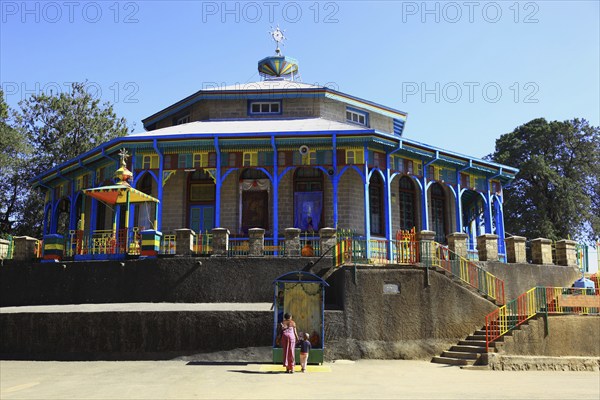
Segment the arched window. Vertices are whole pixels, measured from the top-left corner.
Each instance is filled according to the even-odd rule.
[[[383,183],[380,175],[376,172],[374,172],[371,177],[369,183],[369,195],[370,229],[370,233],[374,235],[384,235],[384,227],[385,229],[383,206]]]
[[[241,202],[242,206],[241,225],[241,229],[242,233],[247,233],[250,228],[262,228],[269,231],[269,199],[270,181],[264,172],[256,169],[247,169],[242,172],[240,184],[241,186]]]
[[[299,228],[304,231],[310,232],[317,231],[323,226],[323,176],[322,171],[316,168],[298,168],[294,174],[294,227]]]
[[[399,203],[400,215],[399,228],[402,230],[409,230],[416,226],[416,221],[415,198],[416,196],[414,184],[410,178],[403,176],[399,182]]]
[[[67,237],[69,232],[70,226],[70,200],[66,197],[60,200],[58,204],[56,213],[57,219],[57,233],[61,234]]]
[[[436,233],[435,240],[439,243],[446,243],[446,237],[445,206],[445,195],[442,186],[436,183],[431,186],[431,201],[430,210],[432,226],[432,230]]]

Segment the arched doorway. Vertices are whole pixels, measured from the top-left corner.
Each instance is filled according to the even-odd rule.
[[[369,198],[370,232],[373,235],[384,235],[385,225],[384,219],[383,194],[384,185],[381,177],[378,172],[373,172],[373,173],[369,181]]]
[[[252,169],[247,169],[242,172],[240,179],[241,201],[241,219],[240,224],[242,233],[247,234],[250,228],[262,228],[269,231],[269,203],[270,181],[263,171]]]
[[[199,170],[189,174],[188,179],[188,194],[187,198],[188,206],[188,227],[198,233],[212,230],[214,228],[215,214],[215,183],[209,173],[203,170]]]
[[[298,168],[294,174],[294,227],[298,228],[306,232],[311,232],[318,231],[323,225],[323,176],[322,171],[316,168]]]
[[[136,210],[134,214],[134,226],[142,229],[150,229],[154,227],[155,212],[156,203],[152,202],[147,202],[141,203],[135,206]],[[154,197],[156,196],[155,181],[150,173],[145,173],[137,184],[137,189],[146,194]],[[123,220],[120,224],[120,227],[124,227],[124,208],[126,207],[121,207],[121,216]]]
[[[60,200],[57,206],[56,213],[57,223],[56,228],[56,232],[67,237],[69,232],[70,226],[70,209],[71,203],[69,199],[65,197]]]
[[[413,181],[408,176],[403,176],[399,181],[399,207],[400,211],[399,228],[402,230],[410,230],[414,227],[416,227],[416,193]]]
[[[442,185],[435,183],[431,185],[430,191],[431,197],[430,206],[431,226],[431,230],[435,232],[435,241],[439,243],[446,243],[447,226],[446,222],[445,201],[445,195]]]

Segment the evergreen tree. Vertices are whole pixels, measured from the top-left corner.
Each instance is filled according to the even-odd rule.
[[[585,120],[555,121],[547,122],[544,118],[536,119],[516,128],[513,132],[502,135],[496,142],[495,152],[487,157],[493,161],[516,167],[520,170],[510,188],[504,192],[504,210],[506,231],[514,235],[524,236],[530,239],[541,237],[557,240],[569,238],[583,240],[592,240],[600,238],[600,128],[592,126]]]

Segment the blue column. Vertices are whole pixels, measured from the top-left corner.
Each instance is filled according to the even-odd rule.
[[[134,227],[135,215],[135,205],[136,204],[132,203],[129,208],[129,218],[128,225],[131,229],[132,228]],[[136,158],[135,149],[134,149],[131,156],[131,172],[133,173],[135,172]],[[133,187],[133,183],[132,181],[132,185]]]
[[[57,226],[58,218],[57,211],[58,201],[54,201],[54,196],[53,198],[52,207],[51,222],[50,233],[52,234],[56,234],[57,232]]]
[[[163,196],[163,177],[164,161],[164,157],[162,153],[158,148],[157,139],[153,139],[153,146],[155,151],[159,157],[159,163],[158,184],[158,199],[160,202],[156,204],[157,210],[157,225],[155,229],[162,232],[162,218]]]
[[[45,204],[44,211],[43,231],[43,235],[45,235],[49,233],[48,230],[49,229],[48,224],[48,216],[50,213],[50,217],[51,219],[52,207],[51,203],[49,204]]]
[[[393,257],[392,250],[392,246],[391,242],[392,238],[392,224],[391,197],[391,182],[389,164],[389,155],[386,156],[387,162],[386,161],[385,180],[385,185],[384,208],[385,212],[386,232],[387,248],[388,258],[391,262]]]
[[[278,170],[278,155],[276,146],[274,136],[271,137],[271,142],[273,150],[273,188],[273,235],[274,245],[276,249],[278,245],[278,187],[279,183]]]
[[[367,253],[367,258],[369,259],[371,254],[370,243],[371,236],[370,229],[370,207],[369,190],[369,186],[370,176],[368,166],[368,149],[366,143],[363,151],[364,169],[363,167],[364,179],[364,199],[365,233]]]
[[[485,233],[493,233],[492,230],[492,201],[489,188],[489,181],[486,180],[486,189],[485,198],[484,211],[484,215]]]
[[[339,179],[337,167],[337,136],[334,132],[332,139],[332,164],[334,172],[332,182],[332,187],[333,219],[333,224],[336,229],[338,228],[338,189]]]
[[[221,155],[219,145],[218,137],[214,137],[214,146],[216,154],[216,162],[215,185],[215,227],[221,227],[220,219],[221,197],[221,188],[222,184],[221,173]]]
[[[498,236],[498,251],[502,254],[506,254],[504,238],[505,236],[503,217],[503,206],[501,202],[498,197],[495,197],[495,201],[493,202],[495,214],[496,233]]]
[[[455,198],[456,230],[458,232],[463,232],[463,217],[462,208],[461,195],[462,195],[461,191],[460,172],[458,168],[456,170],[456,200]]]
[[[428,186],[426,176],[426,168],[423,168],[423,175],[420,179],[421,184],[422,188],[421,195],[421,211],[422,225],[421,230],[429,230],[428,207],[428,203],[427,196]]]

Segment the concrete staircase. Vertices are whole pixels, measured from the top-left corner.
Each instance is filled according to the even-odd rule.
[[[433,357],[432,362],[436,363],[461,366],[481,365],[487,362],[487,357],[482,357],[483,354],[487,354],[486,345],[485,326],[481,329],[476,331],[464,340],[459,341],[457,345],[452,346],[449,351],[444,351],[441,356]],[[490,345],[490,352],[495,352],[495,342]]]

